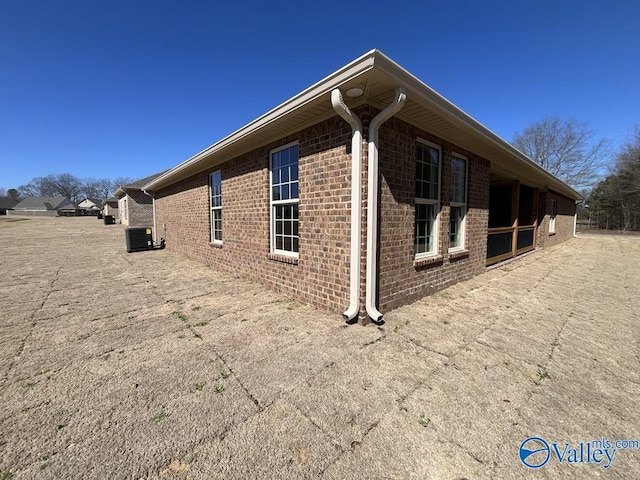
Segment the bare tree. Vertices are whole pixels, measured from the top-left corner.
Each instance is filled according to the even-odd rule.
[[[48,176],[56,193],[61,196],[66,197],[74,203],[77,203],[83,188],[82,181],[77,177],[68,173],[64,173],[60,174],[56,174]]]
[[[119,187],[133,183],[136,180],[130,177],[116,177],[113,181],[113,189],[114,191],[118,189]]]
[[[565,120],[555,117],[548,117],[530,125],[521,132],[516,133],[512,142],[514,146],[552,174],[577,189],[592,186],[598,179],[604,166],[608,163],[610,155],[610,143],[603,139],[594,142],[594,132],[588,128],[588,124],[574,119]]]
[[[7,194],[6,189],[4,187],[0,187],[0,196],[6,196]]]
[[[54,196],[56,195],[55,188],[51,181],[50,176],[45,177],[34,177],[29,184],[18,186],[18,191],[20,192],[20,196],[24,197],[33,196],[37,197]]]
[[[20,199],[20,194],[18,190],[12,188],[7,191],[7,195],[14,200],[17,201]]]

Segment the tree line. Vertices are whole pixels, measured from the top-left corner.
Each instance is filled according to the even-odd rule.
[[[134,180],[129,177],[118,177],[113,179],[103,178],[88,178],[82,179],[74,175],[67,173],[52,174],[42,177],[35,177],[27,184],[15,188],[7,189],[6,195],[16,200],[31,196],[40,197],[50,197],[59,196],[66,197],[74,203],[77,203],[85,198],[90,198],[104,200],[114,195],[113,194],[120,186],[132,183]]]
[[[596,185],[588,196],[585,206],[589,222],[597,228],[627,231],[640,231],[640,127],[636,127],[635,131],[631,139],[623,145],[615,157],[614,164],[609,174]]]
[[[579,206],[579,217],[594,228],[627,231],[640,231],[640,126],[636,126],[629,140],[616,152],[612,151],[610,143],[603,139],[597,140],[593,131],[589,129],[588,124],[573,119],[565,120],[554,117],[549,117],[532,124],[521,132],[515,134],[511,143],[537,163],[581,193],[585,199]]]

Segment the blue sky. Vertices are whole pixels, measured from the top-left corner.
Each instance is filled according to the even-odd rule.
[[[289,98],[372,48],[377,48],[507,141],[529,124],[546,116],[572,117],[587,122],[599,138],[607,138],[618,146],[640,121],[640,3],[636,0],[477,1],[261,2],[171,1],[159,0],[0,0],[0,187],[13,188],[29,182],[33,177],[68,172],[80,177],[141,177],[172,167]]]

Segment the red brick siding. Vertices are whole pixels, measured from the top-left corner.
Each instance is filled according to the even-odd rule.
[[[120,215],[121,224],[132,226],[153,226],[153,201],[151,197],[143,192],[135,191],[127,191],[124,197],[120,198],[118,204]]]
[[[573,236],[574,230],[574,217],[576,209],[575,201],[553,191],[540,192],[539,203],[539,222],[540,226],[538,230],[538,245],[544,247],[552,246],[567,240]],[[557,205],[557,210],[555,234],[549,234],[549,222],[551,211],[551,199],[556,199]]]
[[[489,161],[430,134],[396,118],[391,118],[380,129],[379,151],[381,182],[380,194],[379,261],[379,279],[378,294],[380,311],[385,311],[413,301],[435,291],[484,271],[486,256],[486,232],[488,219]],[[439,261],[418,267],[414,262],[414,219],[415,197],[416,143],[418,136],[442,147],[441,192],[441,204],[439,230]],[[449,236],[450,162],[453,151],[468,158],[467,214],[466,219],[465,254],[448,254]]]
[[[255,150],[156,193],[156,212],[159,234],[165,236],[168,248],[182,252],[205,263],[259,281],[276,290],[287,294],[303,302],[338,313],[347,307],[349,295],[350,182],[350,154],[346,151],[350,145],[351,131],[346,122],[336,117],[291,136]],[[297,265],[269,259],[270,244],[269,213],[269,150],[299,140],[299,176],[300,180],[299,215],[300,250]],[[219,169],[222,173],[222,193],[223,243],[221,247],[210,244],[210,231],[208,173]],[[166,233],[161,227],[166,223]]]

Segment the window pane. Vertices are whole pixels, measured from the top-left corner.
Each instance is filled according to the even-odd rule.
[[[438,193],[440,153],[438,149],[418,143],[417,145],[416,176],[416,197],[434,200],[438,200]]]
[[[466,161],[463,159],[453,157],[451,161],[451,189],[452,195],[451,200],[460,203],[465,203],[466,199],[465,191],[466,187]]]
[[[296,237],[293,238],[293,243],[292,248],[293,246],[293,252],[299,252],[299,239]]]
[[[289,173],[290,167],[283,167],[281,170],[281,182],[289,182]]]
[[[292,251],[292,241],[291,237],[284,237],[284,245],[283,249],[286,251]]]
[[[279,169],[281,165],[280,158],[280,152],[277,152],[272,154],[272,170],[276,171],[277,170]]]
[[[276,215],[276,219],[282,219],[284,214],[284,207],[280,205],[275,207]]]
[[[294,220],[293,223],[293,235],[297,237],[299,235],[298,231],[299,232],[298,228],[299,222],[296,220]]]
[[[276,229],[276,233],[277,235],[281,235],[283,232],[283,222],[279,221],[276,221],[275,223]]]
[[[290,162],[290,158],[289,152],[290,154],[290,149],[286,149],[279,152],[280,154],[281,162],[280,166],[286,167]]]
[[[288,221],[284,223],[284,234],[287,235],[292,235],[292,222],[290,221]]]
[[[292,199],[298,198],[299,196],[298,187],[298,183],[296,182],[291,184],[291,189],[290,194]]]
[[[272,196],[274,201],[280,200],[280,187],[278,186],[274,186],[272,190]]]
[[[292,214],[293,212],[292,218],[298,220],[298,206],[299,205],[296,204],[292,205]]]
[[[285,184],[280,187],[281,191],[281,198],[282,200],[286,200],[290,199],[290,193],[289,184]]]
[[[280,236],[276,236],[275,240],[276,242],[276,247],[274,248],[281,250],[283,249],[283,238]]]

